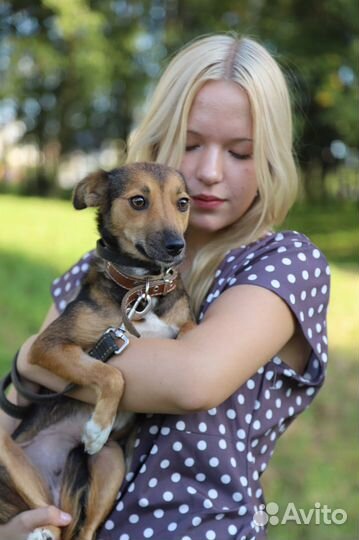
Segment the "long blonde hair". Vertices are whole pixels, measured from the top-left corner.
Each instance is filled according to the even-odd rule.
[[[186,282],[196,316],[213,280],[216,269],[229,250],[259,239],[264,233],[282,222],[297,195],[298,177],[292,151],[292,116],[288,88],[284,77],[277,63],[264,47],[252,39],[245,37],[238,38],[232,35],[220,34],[197,39],[182,49],[171,61],[160,80],[155,90],[145,118],[129,137],[127,161],[155,161],[179,168],[185,151],[188,116],[194,99],[199,89],[209,80],[230,80],[238,83],[247,93],[250,103],[253,123],[255,168],[258,185],[258,195],[251,206],[238,222],[217,233],[216,238],[204,247],[196,256]]]

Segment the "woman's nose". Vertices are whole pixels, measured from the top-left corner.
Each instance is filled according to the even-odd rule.
[[[202,154],[198,169],[198,178],[203,182],[207,184],[211,184],[219,182],[223,179],[223,170],[222,155],[220,149],[214,148],[209,148]]]

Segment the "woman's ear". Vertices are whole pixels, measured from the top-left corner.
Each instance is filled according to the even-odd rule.
[[[77,184],[73,192],[73,205],[75,209],[80,210],[89,207],[99,207],[103,201],[109,185],[107,172],[100,170],[87,176]]]

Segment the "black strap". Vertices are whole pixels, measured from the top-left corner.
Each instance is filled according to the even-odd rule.
[[[17,363],[18,351],[13,360],[11,372],[6,375],[0,382],[0,407],[9,415],[19,419],[25,418],[29,411],[31,404],[22,406],[14,404],[7,399],[6,392],[11,383],[21,395],[30,401],[36,403],[42,403],[52,399],[60,397],[72,391],[79,386],[70,382],[62,392],[50,392],[36,393],[27,388],[26,383],[26,379],[21,376],[17,368]],[[117,337],[114,331],[109,331],[104,333],[94,347],[87,353],[94,358],[106,362],[114,353],[118,351],[118,347],[116,339]]]
[[[12,382],[11,373],[9,373],[1,379],[0,384],[0,406],[3,411],[8,415],[18,419],[24,419],[29,411],[31,405],[22,406],[14,404],[7,399],[6,392],[7,388],[11,385]]]

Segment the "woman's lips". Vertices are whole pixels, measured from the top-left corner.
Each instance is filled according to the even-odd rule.
[[[224,199],[217,198],[217,197],[202,194],[198,195],[194,195],[191,197],[193,205],[198,208],[205,209],[215,209],[217,208],[224,203]]]

